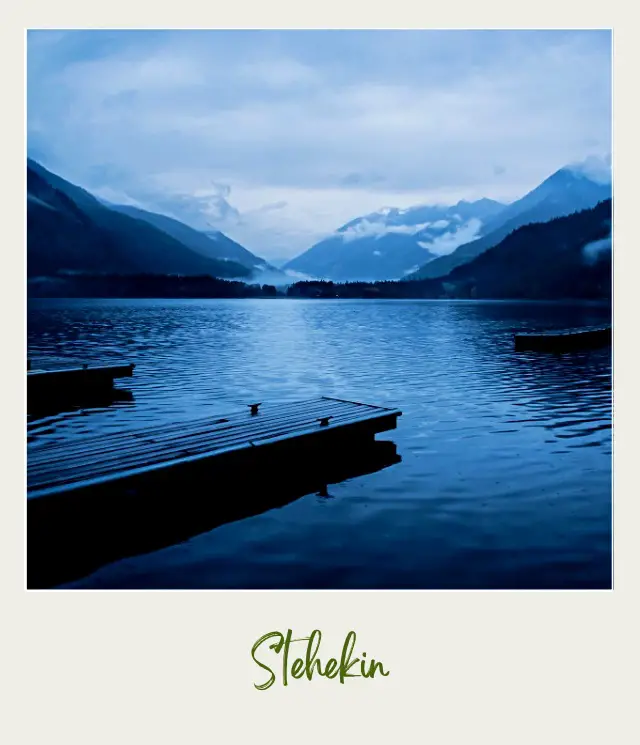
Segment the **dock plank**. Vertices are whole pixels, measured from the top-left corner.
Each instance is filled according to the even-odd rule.
[[[177,444],[193,445],[200,439],[206,439],[209,443],[214,435],[217,443],[231,433],[234,437],[239,431],[246,439],[253,433],[262,431],[265,427],[284,422],[290,427],[313,421],[321,416],[334,415],[338,412],[345,414],[344,404],[313,400],[301,409],[302,404],[298,404],[298,411],[288,406],[283,412],[279,409],[269,410],[256,416],[245,414],[194,420],[190,422],[142,430],[125,432],[101,437],[87,438],[75,446],[69,446],[65,443],[55,443],[39,450],[35,448],[29,464],[44,470],[48,462],[57,468],[60,464],[61,447],[63,448],[65,460],[88,455],[94,458],[105,454],[127,452],[130,448],[141,454],[168,445],[174,449]],[[380,410],[368,406],[366,410],[374,412]]]
[[[187,456],[206,451],[214,445],[217,450],[233,447],[239,443],[261,441],[285,435],[294,427],[305,430],[309,428],[318,429],[318,417],[312,414],[303,418],[280,418],[266,422],[247,423],[244,427],[228,427],[199,432],[195,436],[183,433],[173,438],[168,438],[161,442],[145,441],[142,447],[136,439],[132,448],[120,449],[112,449],[108,447],[96,453],[78,454],[74,458],[66,457],[63,466],[58,458],[31,464],[40,476],[57,475],[72,471],[77,474],[94,469],[98,460],[103,471],[140,465],[146,462],[155,462],[162,459],[166,453]],[[335,407],[327,411],[333,411],[331,424],[335,426],[353,421],[353,412],[339,412]],[[356,421],[365,421],[370,414],[359,416]],[[86,454],[91,457],[91,463],[87,463]],[[103,446],[109,440],[102,440]]]
[[[234,411],[205,418],[201,417],[181,422],[144,427],[136,430],[123,430],[109,435],[109,442],[114,443],[119,440],[125,440],[130,438],[132,434],[140,438],[149,437],[158,437],[184,431],[185,427],[189,428],[201,425],[207,426],[221,422],[233,424],[255,419],[249,414],[248,406]],[[330,402],[347,403],[353,406],[361,407],[361,410],[371,410],[380,411],[383,407],[357,402],[351,402],[331,397],[324,397],[299,401],[291,401],[280,403],[264,403],[259,410],[261,416],[266,413],[273,415],[280,414],[284,415],[302,411],[310,411],[312,407],[326,407]],[[105,440],[103,435],[92,435],[76,443],[65,443],[65,450],[70,453],[78,449],[95,448],[95,443]],[[43,452],[56,450],[59,446],[59,442],[46,442],[36,443],[32,446],[34,451]]]
[[[395,427],[400,410],[325,397],[294,403],[263,405],[256,416],[246,411],[142,430],[117,433],[109,436],[89,438],[78,444],[56,443],[28,450],[27,489],[29,497],[42,496],[106,483],[208,459],[218,462],[226,456],[252,450],[296,442],[317,442],[320,436],[324,444],[348,434],[373,436],[378,432]],[[328,424],[324,427],[319,420],[329,416]]]
[[[66,455],[90,452],[94,454],[101,452],[101,449],[112,449],[115,445],[128,442],[134,437],[141,442],[169,440],[192,436],[200,432],[205,433],[226,430],[241,424],[246,426],[264,421],[264,416],[268,415],[273,422],[279,417],[289,417],[292,421],[296,415],[306,416],[316,410],[323,412],[336,399],[314,399],[306,401],[290,402],[283,404],[264,404],[257,416],[252,416],[247,409],[215,416],[144,428],[137,430],[126,430],[108,435],[108,445],[103,448],[99,446],[107,441],[104,436],[95,436],[87,437],[76,443],[63,443]],[[37,444],[33,448],[34,458],[41,459],[48,457],[55,459],[59,457],[60,442]],[[380,408],[365,404],[357,404],[375,411]]]
[[[55,369],[34,369],[29,366],[27,370],[27,379],[30,381],[53,381],[57,382],[73,378],[75,382],[80,379],[90,379],[99,376],[103,376],[110,379],[132,376],[135,365],[132,363],[124,365],[111,365],[71,367]]]
[[[168,449],[172,451],[183,450],[201,446],[227,446],[237,440],[248,440],[286,433],[296,427],[316,426],[319,418],[319,408],[306,415],[294,417],[290,415],[277,417],[253,417],[242,426],[237,425],[198,430],[193,433],[182,431],[172,437],[166,437],[158,441],[154,439],[145,439],[140,441],[132,431],[127,448],[123,446],[123,442],[119,441],[118,448],[110,447],[108,437],[97,441],[98,449],[94,451],[88,449],[71,454],[64,449],[64,445],[57,447],[53,453],[48,453],[46,458],[36,456],[29,461],[29,468],[34,468],[40,471],[61,470],[60,450],[64,450],[64,460],[86,462],[86,456],[90,455],[93,460],[100,458],[100,462],[121,461],[132,455],[150,456]],[[341,410],[335,406],[321,411],[323,416],[332,416],[331,424],[353,417],[353,412]],[[369,412],[364,414],[358,414],[358,421],[367,416]],[[372,411],[373,414],[377,416],[378,412]]]

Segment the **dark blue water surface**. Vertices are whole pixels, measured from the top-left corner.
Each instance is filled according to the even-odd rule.
[[[309,494],[285,506],[221,526],[168,548],[118,561],[73,584],[78,587],[201,588],[576,588],[611,587],[611,352],[607,349],[559,355],[513,352],[513,332],[607,322],[607,310],[591,306],[469,301],[318,301],[272,300],[31,300],[28,312],[28,353],[35,367],[88,363],[136,362],[135,377],[117,383],[131,390],[134,399],[95,409],[87,408],[28,420],[29,449],[44,443],[228,412],[255,400],[284,401],[324,395],[401,408],[398,429],[377,437],[394,441],[403,461],[380,471],[330,486],[327,495]],[[202,485],[203,499],[244,500],[242,491],[212,484]]]

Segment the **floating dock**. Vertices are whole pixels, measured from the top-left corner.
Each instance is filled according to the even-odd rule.
[[[32,448],[28,453],[27,492],[29,497],[40,497],[138,479],[144,479],[159,473],[205,463],[220,465],[223,461],[236,463],[243,467],[250,466],[258,450],[269,451],[269,457],[288,455],[297,450],[317,449],[321,453],[325,447],[339,443],[348,447],[350,441],[359,438],[371,439],[377,433],[395,428],[400,410],[324,397],[301,402],[272,405],[252,404],[243,412],[154,428],[83,439],[76,443],[59,443]]]
[[[525,332],[515,334],[514,338],[516,351],[540,351],[561,352],[596,348],[611,345],[612,337],[612,330],[610,325],[597,326],[541,332]]]
[[[79,440],[75,443],[31,444],[28,448],[27,483],[27,587],[52,587],[85,576],[108,562],[171,545],[228,522],[283,505],[313,491],[326,494],[326,485],[384,468],[400,460],[393,443],[375,440],[375,434],[396,428],[400,410],[330,398],[322,398],[293,403],[271,404],[252,403],[242,410],[225,415]]]
[[[135,364],[119,365],[107,365],[91,367],[87,365],[79,367],[50,370],[31,369],[31,361],[27,361],[27,399],[28,411],[53,409],[76,402],[90,403],[93,398],[108,395],[115,391],[114,382],[115,378],[132,377]]]
[[[114,379],[132,376],[135,364],[121,365],[108,365],[92,367],[84,365],[80,367],[51,370],[44,370],[32,369],[30,361],[27,361],[27,385],[28,395],[49,393],[54,395],[59,391],[67,391],[83,389],[99,389],[112,388]]]
[[[316,499],[332,499],[332,485],[384,469],[401,462],[394,442],[382,440],[373,440],[343,451],[331,449],[319,457],[296,458],[296,470],[283,468],[278,461],[270,463],[264,458],[258,467],[244,470],[241,474],[216,470],[208,478],[174,479],[171,471],[163,479],[163,488],[140,489],[133,495],[124,490],[116,489],[110,493],[86,495],[86,499],[76,498],[83,492],[71,492],[58,498],[29,500],[27,526],[27,585],[29,589],[55,587],[84,577],[105,565],[125,558],[155,551],[178,544],[230,522],[241,520],[285,506],[306,495],[316,494]]]

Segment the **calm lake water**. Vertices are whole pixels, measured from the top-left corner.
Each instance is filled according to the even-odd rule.
[[[27,420],[29,449],[44,443],[229,412],[255,400],[284,401],[326,395],[401,408],[397,429],[377,437],[395,442],[401,462],[375,473],[330,486],[327,495],[308,494],[287,505],[221,526],[171,547],[109,564],[71,587],[202,588],[599,588],[611,587],[611,352],[603,350],[558,355],[513,352],[513,332],[608,322],[607,310],[591,306],[501,302],[417,301],[189,300],[32,300],[28,310],[28,354],[36,368],[79,363],[135,362],[135,375],[116,384],[131,391],[133,400]],[[233,493],[209,488],[203,498],[243,500],[241,488]]]

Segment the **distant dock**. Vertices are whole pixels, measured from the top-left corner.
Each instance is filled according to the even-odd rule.
[[[603,325],[554,331],[538,332],[525,332],[515,334],[514,339],[516,351],[540,351],[559,352],[574,351],[582,349],[591,349],[611,345],[612,339],[612,330],[610,325]]]
[[[76,397],[86,398],[92,394],[103,394],[113,389],[115,378],[132,377],[135,364],[121,365],[107,365],[91,367],[87,365],[78,367],[49,370],[32,369],[31,361],[27,360],[27,397],[29,403],[34,402],[50,404]]]

